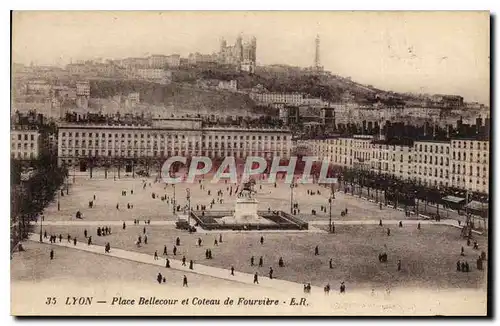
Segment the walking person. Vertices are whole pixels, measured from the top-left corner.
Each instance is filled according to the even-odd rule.
[[[54,251],[55,250],[51,249],[50,254],[50,260],[53,260],[54,258]]]
[[[188,281],[186,275],[184,275],[183,278],[183,287],[188,287]]]
[[[229,275],[234,276],[234,269],[235,271],[234,266],[231,266],[231,274]]]
[[[154,260],[158,260],[158,254],[156,250],[155,249],[154,256]]]
[[[259,284],[258,279],[258,275],[257,271],[254,275],[254,278],[253,283],[255,284]]]

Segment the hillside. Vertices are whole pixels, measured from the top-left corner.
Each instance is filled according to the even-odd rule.
[[[110,98],[117,95],[126,95],[133,92],[139,92],[140,96],[141,102],[157,107],[167,107],[168,113],[182,114],[189,113],[235,115],[244,115],[248,113],[257,112],[253,101],[246,94],[233,93],[225,91],[207,90],[196,88],[187,84],[174,83],[165,85],[141,81],[111,80],[92,80],[90,82],[92,98]]]
[[[300,68],[281,65],[259,67],[256,73],[252,75],[214,68],[207,69],[198,74],[204,78],[229,80],[233,79],[237,80],[239,88],[251,88],[260,84],[271,92],[299,92],[307,94],[312,97],[319,97],[332,102],[338,102],[342,100],[347,96],[355,102],[362,104],[368,104],[374,102],[376,94],[384,94],[384,91],[365,85],[360,84],[339,76],[328,74],[317,75]]]

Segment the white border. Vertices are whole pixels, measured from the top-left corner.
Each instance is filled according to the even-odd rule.
[[[10,109],[10,49],[10,25],[10,10],[118,10],[263,10],[490,10],[493,14],[499,11],[499,1],[490,0],[458,1],[449,1],[423,0],[417,1],[379,0],[375,1],[365,0],[334,2],[315,0],[302,1],[290,0],[279,2],[272,2],[268,0],[256,0],[244,2],[236,1],[205,0],[189,1],[132,1],[126,0],[105,2],[101,0],[70,1],[38,0],[22,1],[0,1],[1,13],[0,42],[4,47],[0,54],[2,59],[1,72],[1,99],[4,104],[0,121],[3,130],[9,129]],[[8,218],[8,212],[10,208],[9,195],[9,183],[5,180],[10,180],[9,171],[9,152],[10,148],[9,139],[5,133],[0,141],[1,165],[2,177],[4,181],[0,198],[1,206],[5,208],[4,219]],[[4,283],[3,294],[0,298],[0,320],[3,325],[10,325],[18,321],[10,317],[10,297],[5,290],[10,289],[9,269],[4,267],[0,272]],[[9,235],[6,219],[0,235],[5,242],[1,255],[2,262],[9,262],[8,243]],[[86,320],[81,322],[97,326],[106,324],[111,321]],[[495,173],[493,184],[500,185],[500,177]],[[494,130],[499,130],[498,117],[493,120]],[[121,320],[117,321],[130,326],[138,321],[127,321]],[[424,320],[430,324],[445,322],[441,320]],[[500,145],[495,141],[495,149],[492,154],[500,151]],[[52,325],[53,321],[44,320],[39,323],[45,325]],[[491,201],[499,203],[499,191]],[[335,320],[335,324],[343,324],[347,321]],[[166,321],[170,324],[177,324],[181,321]],[[493,249],[496,262],[497,245]],[[215,324],[221,321],[211,321],[204,323]],[[499,222],[497,222],[495,230],[497,236]],[[494,309],[497,312],[498,301],[498,297]],[[445,323],[455,323],[455,320],[450,320]],[[492,71],[491,80],[496,77]],[[298,323],[286,320],[280,322]],[[495,88],[495,97],[499,96]],[[197,319],[189,323],[201,321]],[[381,319],[380,323],[388,322]],[[499,37],[495,35],[495,42]],[[494,274],[489,276],[494,279]],[[156,322],[166,322],[157,320]],[[226,322],[236,322],[232,320]],[[408,322],[404,320],[398,322]],[[268,323],[262,321],[258,323]]]

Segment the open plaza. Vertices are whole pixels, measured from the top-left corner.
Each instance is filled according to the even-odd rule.
[[[224,183],[212,184],[204,181],[187,184],[167,185],[157,178],[123,176],[116,178],[95,173],[91,180],[87,174],[70,177],[57,198],[45,209],[43,218],[34,223],[34,233],[24,245],[26,251],[13,253],[11,265],[13,288],[31,283],[47,284],[53,282],[94,286],[100,284],[123,282],[154,290],[159,272],[166,280],[165,286],[157,291],[190,291],[194,293],[213,293],[221,289],[234,289],[243,293],[281,293],[288,291],[302,295],[304,284],[310,284],[315,295],[321,294],[328,283],[336,296],[331,297],[336,304],[344,300],[336,294],[343,281],[349,293],[378,296],[376,301],[388,300],[388,293],[410,288],[422,291],[456,291],[468,297],[471,290],[480,300],[486,300],[487,262],[482,270],[477,270],[476,261],[482,251],[487,252],[487,237],[474,233],[473,239],[479,247],[468,246],[456,221],[444,220],[437,222],[406,216],[404,212],[337,191],[332,202],[332,219],[335,232],[329,233],[330,205],[330,189],[316,184],[302,185],[292,189],[286,184],[255,183],[255,197],[261,211],[277,210],[290,213],[290,203],[299,205],[296,216],[309,223],[309,229],[302,231],[207,231],[198,227],[194,233],[175,228],[174,206],[178,215],[182,215],[189,203],[194,211],[200,205],[207,205],[207,211],[233,211],[237,198],[235,189],[239,186]],[[457,271],[457,261],[468,262],[469,272]],[[98,236],[97,227],[111,229],[110,234]],[[182,287],[184,274],[189,281],[189,290]],[[387,262],[379,262],[380,253],[387,253]],[[55,244],[49,242],[49,236],[56,236]],[[109,243],[111,250],[105,254],[105,246]],[[51,250],[55,253],[53,259],[48,258]],[[341,211],[348,209],[348,213],[341,217]],[[278,266],[281,257],[284,266]],[[212,254],[207,259],[207,249]],[[166,268],[167,258],[171,268]],[[43,243],[39,243],[41,231]],[[353,311],[353,306],[344,311]]]

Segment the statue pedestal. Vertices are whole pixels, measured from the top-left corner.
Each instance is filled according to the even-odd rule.
[[[257,213],[258,205],[258,201],[253,198],[240,198],[236,200],[234,218],[239,221],[248,220],[255,220],[259,219]]]
[[[257,214],[258,210],[258,201],[253,198],[238,198],[235,204],[235,210],[233,215],[229,216],[222,217],[218,222],[224,224],[275,224],[270,220],[266,219],[262,217]]]

